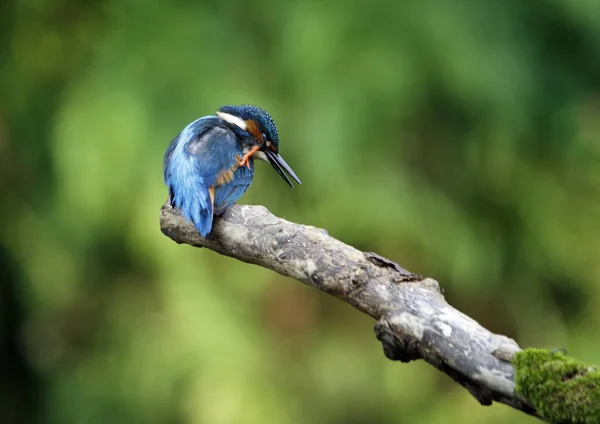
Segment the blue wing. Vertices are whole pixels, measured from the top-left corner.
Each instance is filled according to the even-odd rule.
[[[252,182],[254,170],[254,164],[252,159],[249,160],[250,168],[243,166],[234,171],[234,177],[232,181],[221,185],[217,185],[215,189],[214,210],[214,215],[220,215],[240,198],[250,186]]]
[[[171,142],[165,154],[163,175],[166,184],[169,189],[169,198],[172,206],[180,209],[185,218],[193,223],[204,238],[211,230],[213,220],[215,189],[219,175],[225,170],[230,170],[235,165],[236,155],[242,156],[242,147],[231,130],[225,126],[219,118],[212,116],[208,116],[199,119],[186,126],[182,132]]]

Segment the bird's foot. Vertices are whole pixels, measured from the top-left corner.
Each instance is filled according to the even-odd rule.
[[[253,146],[242,158],[239,165],[240,167],[245,165],[248,169],[250,169],[249,158],[260,149],[259,146]]]

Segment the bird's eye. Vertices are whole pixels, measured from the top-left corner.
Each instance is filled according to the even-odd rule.
[[[265,133],[262,133],[261,135],[264,142],[268,141],[267,140],[267,137]]]

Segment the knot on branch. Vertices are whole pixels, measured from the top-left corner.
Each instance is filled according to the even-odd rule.
[[[415,360],[421,359],[422,357],[419,350],[419,343],[415,338],[407,334],[399,333],[393,329],[388,319],[384,318],[379,320],[375,325],[374,329],[377,339],[382,343],[383,351],[386,357],[391,360],[398,361],[406,363]]]
[[[389,359],[404,362],[409,362],[413,360],[423,359],[448,375],[462,386],[482,405],[491,405],[494,399],[494,392],[485,385],[462,373],[446,362],[450,358],[444,358],[432,349],[427,347],[422,339],[426,330],[425,325],[416,317],[405,313],[401,313],[395,316],[379,320],[374,327],[377,338],[381,341],[385,356]]]

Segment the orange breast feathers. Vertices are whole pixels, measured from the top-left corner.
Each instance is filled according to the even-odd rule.
[[[216,185],[222,185],[230,183],[234,178],[234,172],[240,167],[240,163],[242,159],[241,156],[236,154],[236,159],[232,167],[229,169],[222,170],[217,176],[216,181]]]

